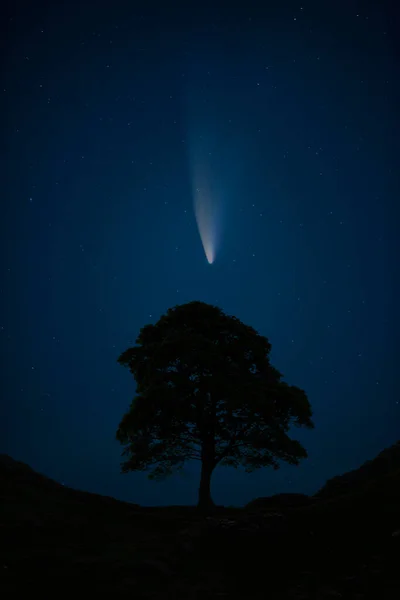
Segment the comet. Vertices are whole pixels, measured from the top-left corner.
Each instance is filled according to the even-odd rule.
[[[219,235],[221,216],[221,202],[219,201],[221,194],[218,188],[217,180],[211,168],[210,162],[199,156],[193,161],[192,174],[192,192],[194,212],[200,237],[206,258],[209,264],[213,264],[216,257]]]
[[[226,145],[223,138],[218,135],[218,130],[215,126],[215,120],[209,106],[215,105],[211,96],[211,102],[207,104],[207,92],[209,81],[203,80],[204,74],[202,68],[198,69],[197,60],[190,64],[190,73],[185,85],[184,98],[184,117],[187,133],[187,143],[185,147],[187,153],[189,177],[194,213],[201,241],[208,264],[212,265],[216,259],[222,239],[224,216],[227,198],[226,181],[221,165],[226,164]]]
[[[194,210],[199,233],[207,261],[210,265],[215,261],[216,246],[216,218],[215,211],[212,200],[207,191],[201,188],[196,188],[194,195]]]
[[[215,261],[221,236],[224,189],[222,183],[217,160],[214,156],[218,156],[218,147],[215,142],[215,132],[211,135],[206,125],[202,126],[199,122],[194,126],[194,116],[188,128],[188,164],[194,213],[201,241],[208,264],[212,265]],[[216,147],[217,151],[213,152]]]

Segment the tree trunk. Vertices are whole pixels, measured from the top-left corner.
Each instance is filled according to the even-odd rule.
[[[212,463],[209,459],[202,459],[201,475],[198,499],[198,508],[206,511],[213,508],[215,506],[211,496],[211,478],[214,467]]]
[[[210,513],[215,505],[211,497],[211,476],[216,465],[215,460],[215,429],[216,407],[213,399],[208,392],[207,397],[204,402],[199,420],[202,437],[201,460],[201,474],[198,501],[198,510]]]

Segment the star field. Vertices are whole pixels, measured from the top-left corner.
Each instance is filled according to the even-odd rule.
[[[1,228],[0,314],[1,390],[1,450],[66,485],[144,504],[191,504],[197,499],[198,465],[161,483],[149,482],[144,474],[119,474],[121,448],[115,440],[116,429],[134,394],[134,382],[116,361],[146,323],[155,322],[171,306],[197,299],[216,304],[268,337],[272,345],[271,360],[288,382],[306,390],[314,411],[315,430],[297,433],[310,455],[299,467],[284,466],[278,471],[259,471],[249,475],[233,469],[216,469],[212,494],[217,503],[240,505],[258,496],[287,491],[313,493],[330,477],[356,467],[399,438],[400,417],[395,350],[399,332],[397,311],[398,195],[398,76],[390,6],[388,2],[286,3],[225,8],[131,7],[125,3],[54,6],[46,3],[13,5],[1,26],[5,49],[1,72],[4,182]],[[214,264],[207,263],[193,212],[194,174],[200,172],[220,215]]]

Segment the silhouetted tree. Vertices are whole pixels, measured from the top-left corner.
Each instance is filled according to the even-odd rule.
[[[279,467],[279,460],[296,465],[308,454],[302,445],[287,435],[291,425],[313,428],[311,406],[304,391],[281,381],[282,376],[269,362],[270,344],[268,340],[233,316],[226,316],[220,308],[201,302],[196,301],[170,308],[155,325],[149,324],[142,328],[136,342],[136,346],[123,352],[117,362],[129,368],[137,383],[137,393],[117,430],[117,438],[124,446],[122,472],[152,469],[148,478],[159,479],[183,467],[186,460],[201,460],[201,475],[198,500],[198,506],[204,508],[212,506],[210,487],[212,473],[218,464],[236,467],[242,464],[247,472],[266,466]]]

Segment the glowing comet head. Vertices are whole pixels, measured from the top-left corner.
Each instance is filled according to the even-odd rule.
[[[211,264],[214,262],[214,256],[212,250],[213,249],[209,250],[208,251],[205,247],[205,252],[208,263]]]
[[[213,263],[215,259],[217,235],[216,234],[217,220],[215,212],[215,207],[212,202],[210,196],[204,189],[196,188],[195,190],[194,203],[194,209],[199,232],[206,257],[209,264]]]

